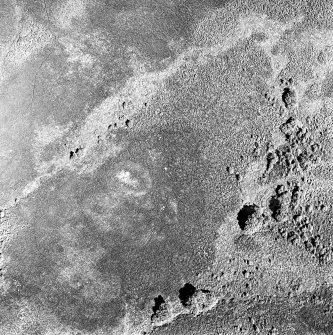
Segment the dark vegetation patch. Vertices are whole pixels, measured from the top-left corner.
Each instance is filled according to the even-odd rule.
[[[190,283],[186,283],[179,291],[179,298],[181,302],[184,307],[188,306],[190,300],[195,293],[196,292],[196,288],[191,284]]]
[[[237,218],[239,226],[241,230],[245,230],[247,222],[256,212],[257,206],[255,205],[244,205],[238,213]]]
[[[165,302],[164,298],[160,295],[159,295],[155,298],[154,299],[154,303],[155,303],[153,307],[152,308],[154,314],[160,309],[163,304],[165,304]]]
[[[281,208],[281,203],[277,196],[272,196],[269,202],[269,209],[270,209],[272,213],[272,217],[276,220],[280,212]]]
[[[292,88],[287,87],[285,88],[284,89],[282,95],[282,100],[286,108],[290,108],[294,106],[295,105],[297,101],[295,89],[294,91]]]
[[[151,321],[162,320],[168,313],[166,303],[164,299],[161,295],[159,295],[155,298],[154,299],[154,304],[152,308],[153,312],[153,313],[151,316]]]

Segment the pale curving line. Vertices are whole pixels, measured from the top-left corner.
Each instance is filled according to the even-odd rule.
[[[123,192],[127,195],[139,197],[146,195],[148,190],[152,187],[152,181],[150,177],[149,173],[144,167],[139,164],[132,162],[126,162],[124,166],[119,169],[115,174],[116,179],[120,182],[121,190]],[[138,173],[143,180],[144,184],[138,179],[133,176],[132,171]],[[110,185],[111,188],[114,185]]]

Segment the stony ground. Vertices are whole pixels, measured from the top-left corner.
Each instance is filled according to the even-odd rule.
[[[169,334],[214,335],[263,334],[328,335],[333,333],[333,206],[333,116],[333,5],[328,1],[296,1],[142,0],[0,0],[0,309],[0,334],[41,335],[127,335]]]

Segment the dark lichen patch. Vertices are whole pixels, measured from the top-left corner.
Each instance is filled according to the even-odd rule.
[[[191,23],[189,19],[192,15],[198,5],[192,6],[189,4],[177,4],[153,2],[144,2],[140,3],[131,1],[124,4],[119,2],[109,1],[103,1],[88,9],[90,19],[87,27],[88,31],[95,30],[101,31],[111,39],[118,45],[123,45],[130,49],[138,50],[138,54],[150,62],[150,66],[160,67],[162,64],[161,60],[175,56],[175,52],[169,43],[174,40],[185,39],[189,38],[189,32]],[[126,23],[129,20],[131,21],[131,26]]]
[[[73,328],[78,330],[92,332],[105,327],[113,327],[118,325],[125,312],[122,299],[114,299],[111,301],[103,302],[91,301],[84,296],[79,288],[75,288],[53,283],[52,286],[46,287],[42,290],[45,291],[36,299],[36,303],[40,304],[53,312],[60,322]]]
[[[323,285],[315,290],[314,292],[307,294],[299,311],[298,314],[300,320],[309,327],[309,330],[313,332],[320,333],[330,334],[332,330],[333,326],[333,311],[331,302],[332,300],[332,287],[327,285]]]
[[[127,149],[118,157],[110,160],[91,174],[77,176],[73,173],[61,174],[43,184],[25,204],[27,216],[23,218],[31,229],[31,234],[19,235],[12,243],[13,248],[6,250],[6,255],[12,257],[12,266],[7,273],[14,279],[21,271],[25,275],[18,277],[14,296],[17,301],[23,298],[49,310],[64,324],[83,331],[93,331],[108,326],[116,326],[124,314],[125,302],[136,304],[135,308],[141,308],[142,302],[158,290],[162,296],[176,296],[183,279],[192,280],[198,272],[204,271],[213,260],[215,235],[213,226],[205,226],[205,190],[202,185],[208,169],[201,157],[199,137],[189,128],[184,125],[158,129],[154,132],[136,133],[122,132],[119,140],[128,143]],[[128,187],[136,188],[137,193],[128,192]],[[123,182],[113,176],[120,173]],[[138,182],[126,179],[129,175]],[[125,181],[127,191],[122,190]],[[103,291],[103,286],[111,288]],[[73,273],[66,277],[66,272]],[[109,290],[116,292],[110,295]],[[119,277],[119,283],[114,281]]]
[[[328,74],[324,80],[321,87],[321,94],[325,97],[329,97],[330,99],[333,95],[333,74],[332,72]]]
[[[10,248],[4,253],[13,259],[7,271],[7,280],[12,284],[8,293],[12,298],[12,303],[25,299],[27,303],[36,304],[41,310],[45,309],[51,311],[63,323],[75,328],[92,331],[105,326],[116,326],[124,313],[122,301],[115,299],[104,301],[97,296],[96,299],[84,298],[84,293],[79,285],[75,290],[71,283],[61,280],[61,272],[67,269],[74,270],[70,260],[71,256],[80,261],[89,247],[94,255],[94,248],[99,245],[98,235],[91,227],[88,220],[80,220],[79,209],[74,198],[80,194],[75,187],[72,176],[63,176],[48,182],[36,192],[35,197],[25,203],[25,211],[29,210],[29,216],[23,218],[30,227],[20,233],[13,241]],[[62,231],[65,226],[69,227],[66,232],[68,240],[64,241]],[[86,290],[94,289],[94,284],[86,283]],[[79,273],[82,267],[84,263],[78,266]],[[94,267],[86,269],[92,271]],[[95,316],[91,311],[96,311]],[[72,254],[67,252],[72,250]],[[78,220],[73,219],[77,216]]]
[[[213,253],[211,242],[215,239],[213,232],[201,223],[205,215],[205,191],[202,185],[207,169],[202,161],[199,149],[200,139],[185,125],[176,124],[166,128],[157,129],[155,133],[127,134],[122,134],[129,144],[126,150],[116,159],[108,162],[95,173],[101,176],[109,176],[111,171],[122,162],[130,161],[145,167],[149,173],[153,185],[146,195],[152,200],[152,209],[142,209],[143,221],[132,222],[133,232],[129,237],[117,236],[116,243],[112,232],[105,235],[103,245],[108,250],[103,260],[103,264],[113,257],[115,249],[119,248],[120,267],[118,271],[123,279],[123,288],[128,296],[136,296],[142,298],[148,295],[151,290],[159,290],[163,295],[174,296],[183,276],[190,278],[198,271],[202,270],[212,261]],[[148,234],[162,237],[157,240],[148,240],[144,243],[138,243]],[[98,267],[106,274],[114,272],[114,268],[103,265]],[[197,247],[203,245],[208,253],[204,255],[199,254],[195,255]]]

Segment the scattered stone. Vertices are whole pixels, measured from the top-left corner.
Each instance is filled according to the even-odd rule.
[[[288,87],[286,87],[283,91],[282,96],[282,100],[284,104],[285,107],[289,109],[294,107],[295,106],[297,102],[297,98],[295,90]]]
[[[231,175],[233,175],[235,172],[234,168],[232,167],[227,167],[227,172]]]
[[[79,147],[74,150],[70,151],[69,158],[71,160],[79,156],[83,149],[82,147]]]
[[[244,277],[247,279],[248,279],[250,275],[248,271],[247,270],[243,270],[242,272]]]

